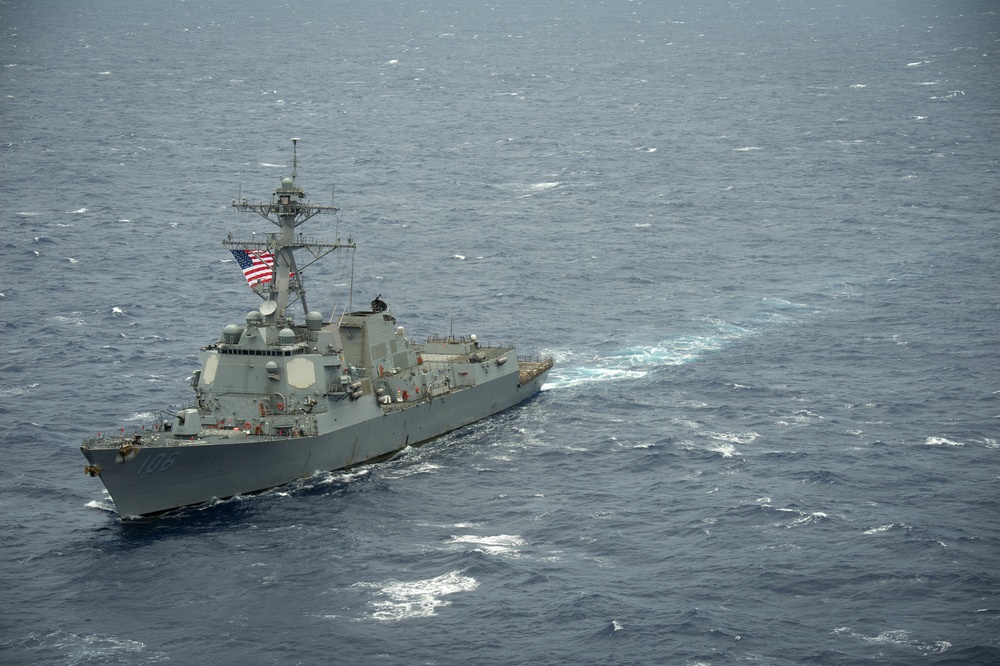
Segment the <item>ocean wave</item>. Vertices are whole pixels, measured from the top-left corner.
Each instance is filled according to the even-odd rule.
[[[407,464],[406,466],[384,469],[381,474],[383,478],[392,479],[397,479],[420,474],[426,474],[433,473],[442,468],[440,465],[424,461],[416,464]]]
[[[924,656],[943,653],[951,647],[951,643],[947,641],[926,642],[911,638],[910,633],[905,630],[888,630],[873,636],[866,635],[847,627],[838,627],[831,632],[838,637],[842,635],[861,640],[867,643],[878,644],[889,644],[911,649],[921,652]]]
[[[34,653],[42,654],[54,652],[63,656],[69,664],[90,663],[158,663],[170,661],[168,655],[159,651],[148,651],[144,642],[107,634],[81,634],[58,630],[47,633],[33,632],[19,638],[0,643],[0,651],[6,651],[5,648],[15,647]]]
[[[39,387],[39,383],[34,383],[29,385],[21,387],[16,387],[0,388],[0,397],[13,397],[23,395],[29,392],[33,389]]]
[[[94,500],[87,502],[84,506],[89,509],[96,509],[108,513],[117,514],[117,512],[113,502],[110,497],[106,495],[102,500]]]
[[[393,622],[415,618],[434,616],[440,608],[452,603],[442,597],[473,590],[478,586],[478,582],[473,578],[466,576],[460,571],[453,571],[434,578],[411,581],[390,580],[381,582],[361,582],[353,584],[354,588],[372,589],[376,595],[383,598],[370,601],[370,605],[375,609],[371,614],[374,619]]]
[[[519,554],[518,547],[526,545],[525,541],[521,536],[501,534],[502,535],[488,536],[468,535],[452,536],[447,543],[454,544],[473,545],[477,551],[493,555],[502,555],[515,556]]]
[[[944,437],[931,436],[926,438],[925,443],[928,446],[938,446],[961,447],[966,445],[964,443],[948,439]]]
[[[902,530],[908,532],[912,529],[904,523],[898,522],[867,529],[863,531],[862,534],[867,535],[872,535],[884,533],[891,531]]]
[[[784,525],[787,530],[798,526],[812,524],[820,522],[828,518],[828,516],[825,512],[817,511],[802,516]]]

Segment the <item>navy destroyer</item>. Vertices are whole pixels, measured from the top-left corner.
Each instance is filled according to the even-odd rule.
[[[233,254],[260,303],[240,324],[226,325],[217,341],[203,348],[191,382],[195,396],[190,405],[173,412],[161,412],[155,423],[86,438],[80,447],[88,462],[84,472],[102,480],[123,519],[157,514],[177,508],[267,490],[314,474],[383,459],[410,445],[421,443],[519,404],[539,391],[553,362],[551,358],[521,357],[513,344],[484,345],[474,336],[434,336],[421,343],[409,339],[379,294],[365,311],[346,308],[327,317],[307,307],[303,269],[335,251],[354,252],[354,240],[327,242],[308,241],[299,231],[300,225],[318,215],[336,213],[336,206],[311,204],[297,181],[297,139],[293,139],[292,176],[283,178],[269,202],[251,203],[242,198],[231,203],[238,211],[256,213],[278,229],[244,242],[228,238],[222,244]],[[297,324],[290,309],[301,307],[304,321]],[[297,264],[296,253],[306,256],[303,265]]]

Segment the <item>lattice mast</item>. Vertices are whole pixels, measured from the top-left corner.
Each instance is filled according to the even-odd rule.
[[[355,249],[355,245],[350,238],[345,242],[321,243],[306,240],[301,233],[295,233],[298,227],[317,214],[333,214],[339,209],[333,205],[318,205],[307,203],[305,191],[296,184],[297,170],[297,138],[293,138],[293,163],[291,177],[282,178],[280,187],[273,194],[270,203],[249,203],[245,198],[239,201],[233,200],[231,206],[242,212],[254,212],[278,227],[278,232],[266,234],[263,241],[254,238],[250,241],[229,239],[223,240],[223,245],[231,250],[238,249],[257,251],[270,251],[273,256],[273,275],[271,280],[257,285],[253,289],[263,300],[274,302],[273,315],[280,322],[288,319],[288,309],[296,297],[302,306],[304,314],[308,312],[302,273],[308,266],[337,249]],[[295,251],[306,250],[310,256],[303,266],[297,266]]]

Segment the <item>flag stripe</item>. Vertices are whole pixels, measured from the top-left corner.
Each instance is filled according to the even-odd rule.
[[[273,254],[266,250],[230,250],[234,257],[241,268],[248,283],[251,288],[259,284],[269,282],[273,279]]]

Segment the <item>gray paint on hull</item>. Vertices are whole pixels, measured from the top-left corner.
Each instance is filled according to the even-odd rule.
[[[112,495],[120,515],[127,518],[155,513],[174,508],[273,488],[318,472],[340,469],[389,455],[407,446],[421,443],[519,404],[539,391],[547,373],[543,373],[524,385],[517,385],[517,374],[509,374],[473,388],[455,392],[447,396],[360,422],[318,436],[281,439],[259,439],[251,436],[231,442],[159,447],[144,446],[133,459],[122,463],[116,449],[90,449],[83,451],[90,463],[102,467],[101,478]],[[158,455],[173,456],[167,469],[150,464]]]

